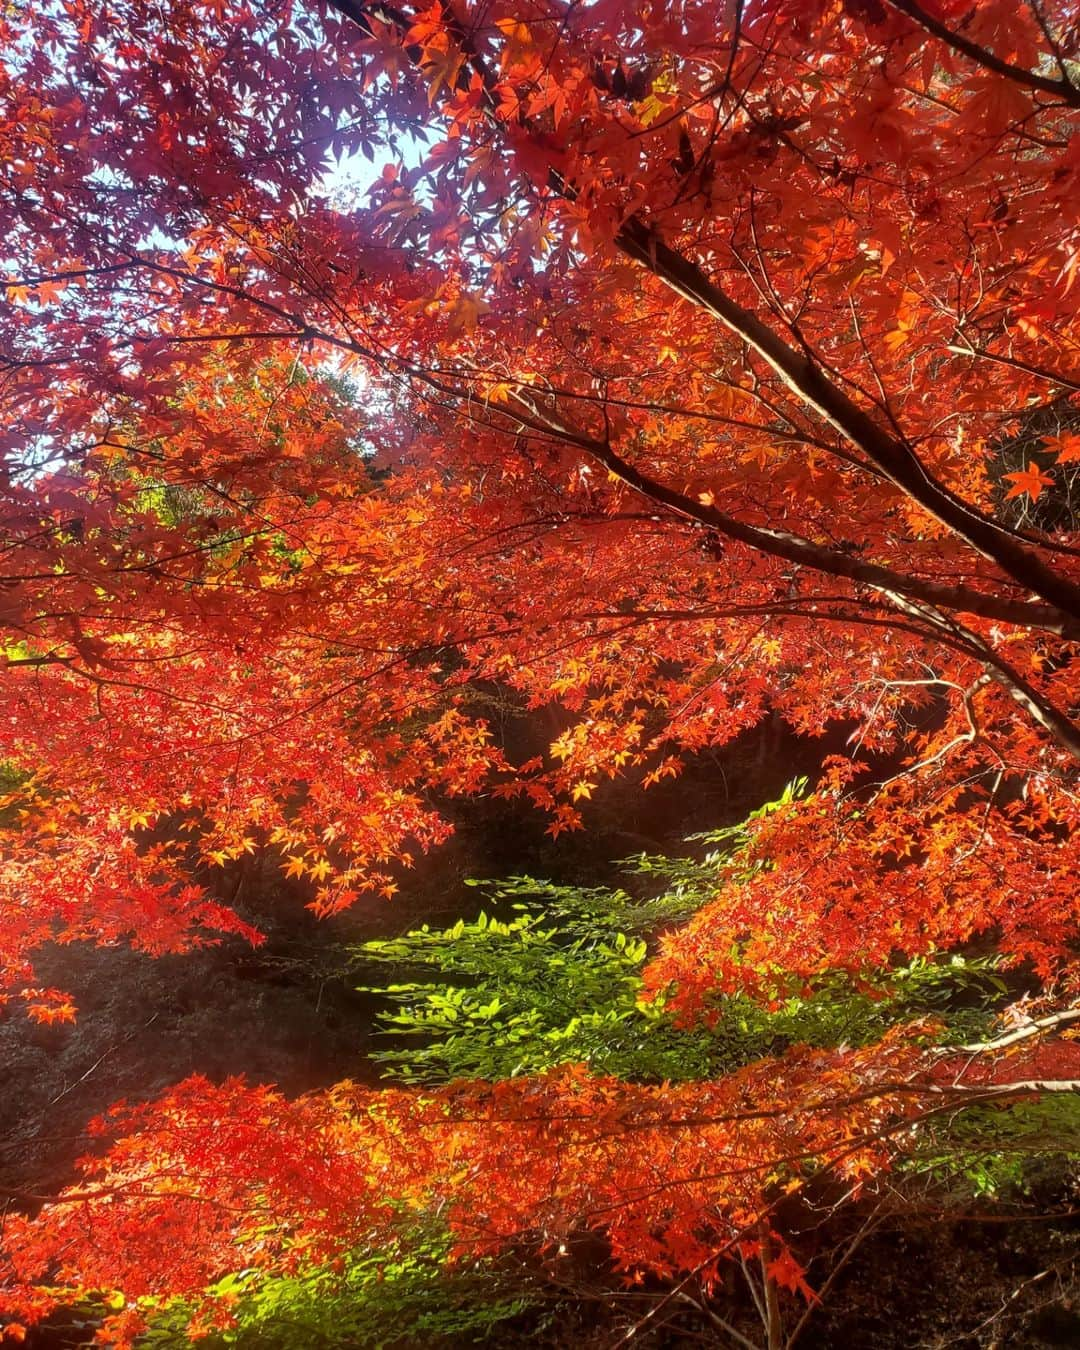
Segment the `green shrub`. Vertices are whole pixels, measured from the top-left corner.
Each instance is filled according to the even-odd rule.
[[[961,1198],[975,1197],[1019,1201],[1043,1185],[1060,1192],[1074,1175],[1080,1162],[1080,1096],[1062,1093],[1026,1100],[968,1108],[941,1118],[940,1122],[923,1126],[919,1143],[905,1164],[906,1172],[938,1190]]]
[[[281,1278],[249,1269],[227,1276],[207,1291],[209,1297],[233,1299],[231,1327],[209,1329],[199,1342],[212,1350],[227,1346],[245,1350],[320,1350],[328,1345],[363,1347],[367,1350],[416,1345],[433,1346],[452,1339],[455,1344],[481,1343],[503,1322],[530,1307],[529,1289],[520,1273],[511,1281],[493,1261],[448,1265],[451,1240],[435,1223],[404,1228],[396,1254],[357,1252],[337,1263]],[[179,1301],[158,1312],[139,1344],[151,1350],[188,1345],[191,1322],[202,1329],[198,1307]]]
[[[584,1062],[599,1073],[645,1082],[690,1080],[715,1076],[798,1043],[822,1046],[869,1043],[894,1024],[933,1014],[943,1019],[943,1038],[960,1041],[981,1033],[1004,987],[994,974],[994,960],[958,957],[920,960],[858,981],[843,973],[823,977],[809,996],[794,990],[778,1007],[764,1008],[745,997],[717,997],[709,1027],[682,1028],[668,1015],[663,997],[644,1002],[641,976],[651,942],[661,930],[686,918],[715,895],[718,887],[761,866],[746,857],[747,829],[742,824],[692,839],[707,848],[701,859],[640,856],[622,863],[626,873],[661,889],[643,899],[621,888],[576,888],[519,875],[484,885],[491,911],[441,930],[424,926],[398,938],[366,943],[355,952],[361,965],[412,973],[413,979],[363,986],[386,997],[393,1007],[379,1017],[380,1030],[394,1045],[373,1055],[391,1077],[410,1083],[438,1083],[460,1078],[492,1080],[541,1072],[563,1062]],[[789,802],[798,785],[792,785],[780,801]]]

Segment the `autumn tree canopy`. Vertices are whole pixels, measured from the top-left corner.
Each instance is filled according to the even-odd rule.
[[[579,806],[616,775],[653,783],[774,714],[810,738],[844,727],[848,744],[813,790],[754,824],[743,865],[652,950],[642,987],[686,1023],[709,1018],[723,995],[775,1002],[794,989],[983,941],[1042,981],[1047,1017],[1069,1009],[1077,928],[1080,531],[1067,511],[1047,533],[1034,507],[1062,493],[1079,458],[1080,8],[1070,0],[592,0],[457,0],[435,3],[29,0],[0,16],[3,431],[3,887],[0,946],[5,995],[43,1021],[75,1015],[63,991],[40,988],[32,959],[44,941],[127,942],[162,953],[249,928],[196,879],[252,850],[272,849],[325,914],[395,887],[400,863],[446,837],[441,794],[519,795],[549,814],[552,833],[580,826]],[[117,1192],[167,1156],[173,1176],[218,1175],[240,1211],[267,1188],[257,1130],[381,1159],[376,1175],[335,1166],[317,1219],[311,1158],[293,1161],[281,1232],[318,1252],[381,1224],[388,1182],[415,1201],[449,1155],[516,1186],[569,1099],[566,1176],[526,1170],[528,1191],[491,1192],[476,1248],[597,1218],[629,1272],[699,1270],[740,1241],[762,1243],[759,1162],[809,1151],[859,1176],[885,1164],[881,1144],[944,1089],[918,1035],[893,1031],[874,1049],[804,1052],[786,1065],[661,1092],[563,1071],[485,1096],[336,1095],[297,1104],[237,1088],[233,1135],[190,1148],[192,1113],[219,1113],[218,1088],[189,1086],[142,1118],[99,1187]],[[251,1257],[233,1228],[217,1228],[157,1284],[126,1231],[81,1267],[72,1200],[47,1233],[24,1233],[23,1290],[62,1260],[73,1287],[188,1294]],[[565,728],[543,756],[517,763],[487,725],[474,691],[495,686],[531,708],[557,705]],[[665,1218],[620,1190],[601,1141],[616,1120],[679,1198]],[[753,1181],[731,1188],[694,1173],[695,1134],[661,1147],[665,1113],[735,1138]],[[450,1152],[400,1142],[457,1130]],[[1080,1077],[1061,1059],[1039,1081]]]

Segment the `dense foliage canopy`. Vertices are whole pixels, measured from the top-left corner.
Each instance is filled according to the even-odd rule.
[[[674,1086],[631,1064],[569,1066],[533,1046],[518,1077],[418,1089],[339,1090],[291,1102],[265,1088],[195,1081],[101,1124],[122,1138],[71,1192],[5,1231],[13,1319],[96,1293],[127,1299],[109,1334],[133,1336],[153,1300],[194,1299],[227,1272],[252,1267],[284,1277],[358,1251],[392,1250],[418,1215],[439,1214],[449,1256],[485,1259],[525,1244],[543,1254],[591,1229],[628,1278],[713,1282],[725,1256],[760,1257],[767,1344],[782,1345],[774,1290],[806,1286],[776,1213],[783,1199],[826,1174],[860,1193],[940,1110],[1076,1087],[1075,1019],[1080,731],[1080,534],[1068,498],[1079,450],[1080,8],[1071,0],[445,0],[399,7],[376,0],[28,0],[0,11],[0,267],[7,276],[0,345],[4,800],[0,972],[5,999],[43,1022],[74,1017],[71,999],[35,978],[34,952],[48,941],[129,942],[155,954],[254,930],[214,895],[210,874],[248,852],[271,849],[324,915],[396,888],[409,857],[447,837],[439,803],[455,793],[523,797],[565,832],[614,776],[654,783],[772,716],[835,747],[816,786],[758,816],[688,909],[623,936],[621,1015],[714,1029],[735,1000],[768,1013],[829,990],[850,999],[911,964],[973,949],[1024,972],[1032,998],[957,1060],[942,1051],[940,1020],[882,1018],[881,1035],[710,1060]],[[484,715],[491,690],[556,717],[549,751],[521,763]],[[586,977],[598,958],[579,916],[562,935]]]

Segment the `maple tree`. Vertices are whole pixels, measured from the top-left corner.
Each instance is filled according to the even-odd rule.
[[[724,994],[773,1001],[842,972],[855,976],[987,935],[1066,1003],[1075,982],[1080,541],[1069,517],[1046,533],[1005,508],[1051,496],[1076,456],[1080,9],[1068,0],[782,0],[384,4],[179,0],[165,12],[140,0],[37,0],[0,16],[3,269],[3,752],[9,768],[0,931],[3,989],[43,1021],[73,1017],[71,1000],[36,980],[32,953],[46,941],[128,941],[157,953],[252,930],[202,883],[207,869],[270,848],[327,913],[394,886],[397,866],[446,836],[436,794],[483,791],[529,799],[564,831],[607,777],[677,775],[683,755],[726,743],[773,713],[809,737],[846,722],[853,754],[832,759],[815,791],[754,825],[748,868],[658,942],[643,985],[683,1019],[709,1018]],[[572,1179],[558,1209],[541,1162],[563,1106],[585,1096],[590,1129],[623,1112],[728,1113],[745,1089],[766,1115],[738,1133],[757,1180],[720,1195],[664,1132],[642,1127],[642,1151],[684,1197],[668,1229],[609,1180],[592,1137],[559,1135],[582,1180],[617,1211],[604,1229],[628,1269],[673,1272],[704,1260],[695,1215],[725,1209],[733,1244],[761,1243],[762,1174],[798,1146],[830,1162],[905,1113],[873,1083],[928,1072],[915,1032],[869,1050],[804,1057],[661,1096],[568,1075],[460,1098],[484,1125],[446,1154],[483,1152],[493,1235],[555,1229],[582,1208]],[[172,1180],[158,1222],[183,1225],[185,1185],[243,1212],[266,1181],[239,1138],[204,1139],[220,1091],[195,1085],[145,1113],[100,1184],[125,1195],[155,1168]],[[334,1097],[297,1104],[234,1087],[235,1120],[357,1147],[387,1119],[414,1143],[393,1184],[406,1200],[441,1171],[414,1140],[459,1099]],[[549,754],[517,764],[492,734],[476,690],[496,684],[564,719]],[[153,1290],[189,1293],[245,1254],[243,1232],[205,1225]],[[129,1223],[108,1254],[70,1262],[76,1287],[151,1287]],[[353,1169],[357,1194],[333,1192],[335,1242],[370,1232],[385,1184]],[[27,1284],[75,1241],[63,1205],[21,1235]],[[819,1121],[804,1109],[795,1144],[768,1114],[819,1099],[834,1071],[855,1083]],[[1003,470],[1005,449],[1035,440],[1037,451]],[[891,764],[882,782],[861,778],[869,761]],[[297,1241],[323,1252],[315,1218]]]

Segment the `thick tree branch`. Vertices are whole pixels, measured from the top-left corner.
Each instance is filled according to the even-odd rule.
[[[1039,75],[1004,60],[955,31],[928,13],[914,0],[887,0],[888,4],[953,50],[967,57],[980,66],[1024,87],[1053,95],[1071,106],[1080,108],[1080,89],[1063,75],[1058,78]]]
[[[608,444],[553,416],[535,409],[522,394],[514,394],[514,411],[506,413],[531,429],[576,447],[604,466],[610,474],[640,494],[680,516],[696,522],[758,550],[816,570],[866,584],[888,596],[900,595],[928,604],[1014,624],[1028,625],[1074,639],[1080,637],[1080,624],[1053,607],[1022,600],[1012,601],[964,586],[953,586],[903,575],[887,567],[827,547],[775,527],[753,525],[651,478],[626,461]],[[442,392],[463,395],[447,387]]]
[[[738,303],[708,277],[697,264],[665,243],[639,216],[630,217],[615,239],[620,248],[645,266],[681,296],[715,317],[764,359],[802,401],[814,409],[851,442],[896,485],[933,516],[1024,587],[1075,618],[1080,618],[1080,586],[1057,573],[994,521],[984,517],[938,482],[906,444],[886,432],[838,386],[832,383],[809,355],[790,346],[755,314]]]

